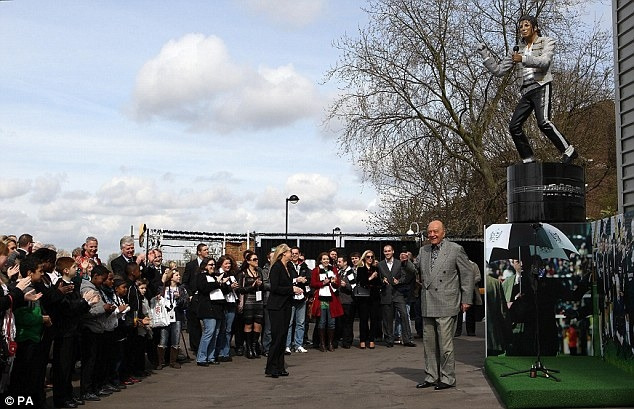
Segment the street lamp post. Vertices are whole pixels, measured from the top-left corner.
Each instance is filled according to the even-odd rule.
[[[337,247],[341,247],[341,230],[339,227],[335,227],[332,232],[333,234],[333,241],[335,242],[335,246],[337,246],[337,242],[335,236],[335,234],[339,235],[340,239],[339,242],[339,246]]]
[[[286,213],[285,222],[286,220],[285,227],[285,243],[287,243],[288,239],[288,203],[296,204],[299,200],[299,197],[296,195],[292,195],[285,199],[286,201]]]
[[[409,230],[405,233],[410,236],[412,235],[416,235],[420,234],[420,228],[418,223],[416,222],[412,222],[411,224],[410,222]],[[412,226],[416,227],[416,231],[412,230]]]
[[[419,240],[420,240],[422,244],[422,233],[421,233],[419,224],[416,222],[412,222],[411,224],[410,222],[409,230],[405,233],[409,236],[414,236]],[[415,231],[412,229],[413,225],[416,229]]]

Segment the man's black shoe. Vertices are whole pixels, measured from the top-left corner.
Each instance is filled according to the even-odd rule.
[[[104,388],[101,388],[96,394],[97,396],[102,397],[110,396],[113,393],[108,390]]]
[[[434,385],[436,384],[426,381],[422,382],[424,383],[420,383],[416,385],[416,388],[420,389],[423,388],[428,388],[436,386]]]
[[[221,363],[218,361],[209,361],[208,364],[211,365],[218,365]]]
[[[80,400],[89,401],[100,401],[101,399],[96,395],[92,393],[87,393],[80,396]]]
[[[456,385],[451,385],[441,382],[439,382],[435,387],[434,389],[437,390],[442,390],[452,388]]]
[[[73,397],[72,400],[78,405],[85,405],[85,401],[80,399],[81,398],[75,397]]]
[[[277,373],[271,373],[269,374],[265,374],[266,377],[277,378],[279,377],[279,374]]]
[[[208,362],[197,362],[196,365],[199,366],[205,367],[209,366]]]
[[[73,409],[78,407],[78,406],[73,400],[69,400],[67,401],[66,401],[61,404],[54,404],[54,407],[57,408],[68,408]]]
[[[104,389],[105,389],[112,392],[120,392],[121,390],[122,389],[113,384],[106,384],[105,386],[104,384]]]
[[[417,345],[413,342],[410,341],[410,342],[403,343],[403,346],[408,347],[416,347]]]

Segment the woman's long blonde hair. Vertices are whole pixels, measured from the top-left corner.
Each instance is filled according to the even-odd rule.
[[[364,267],[366,266],[366,262],[365,262],[367,254],[370,253],[372,253],[376,260],[376,254],[374,251],[370,250],[365,250],[362,255],[357,265],[357,267]]]
[[[274,263],[280,260],[283,254],[287,251],[291,250],[289,246],[286,244],[281,244],[276,247],[271,263]]]

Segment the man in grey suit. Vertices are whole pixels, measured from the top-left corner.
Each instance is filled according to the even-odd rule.
[[[474,278],[469,260],[462,246],[445,239],[445,229],[442,221],[434,220],[428,224],[427,233],[429,244],[421,247],[416,263],[421,275],[422,286],[421,295],[421,309],[423,320],[423,345],[425,365],[425,380],[417,385],[417,389],[433,387],[437,390],[447,389],[455,386],[455,371],[454,338],[457,315],[462,311],[466,311],[472,304],[474,285]]]

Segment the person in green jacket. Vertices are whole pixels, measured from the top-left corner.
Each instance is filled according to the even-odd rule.
[[[51,324],[49,316],[43,316],[39,300],[27,301],[15,306],[14,312],[16,331],[17,350],[14,361],[9,389],[9,396],[21,396],[33,402],[33,406],[38,409],[46,407],[46,403],[42,400],[43,393],[39,390],[43,385],[42,361],[45,357],[41,344],[41,339],[44,327]],[[32,255],[27,255],[20,265],[20,274],[22,278],[30,278],[32,285],[41,281],[45,262]],[[32,289],[28,287],[24,293],[28,292]]]

